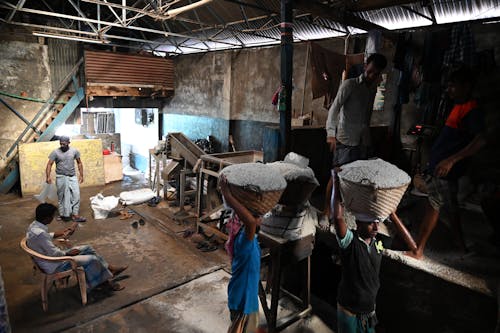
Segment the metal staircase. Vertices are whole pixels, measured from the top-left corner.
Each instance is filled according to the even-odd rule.
[[[1,99],[0,102],[17,115],[22,120],[28,125],[5,153],[0,152],[0,157],[3,167],[0,167],[0,193],[5,194],[15,185],[19,178],[18,151],[18,144],[23,143],[50,141],[59,126],[63,124],[78,106],[85,96],[83,87],[79,87],[78,81],[76,77],[83,62],[83,57],[78,62],[62,81],[49,98],[43,105],[30,122]],[[70,83],[73,83],[75,92],[66,104],[62,106],[56,102]]]

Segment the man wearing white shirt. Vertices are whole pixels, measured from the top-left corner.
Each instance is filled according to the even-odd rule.
[[[43,203],[36,207],[36,220],[31,223],[26,234],[27,244],[29,248],[41,254],[52,257],[73,256],[79,266],[83,267],[85,272],[87,286],[89,290],[97,286],[102,284],[116,291],[121,290],[125,288],[117,283],[112,283],[111,279],[124,271],[128,266],[116,266],[110,265],[88,245],[77,246],[67,250],[62,250],[55,245],[52,240],[59,237],[67,238],[76,230],[76,223],[66,229],[49,233],[48,226],[53,220],[57,209],[53,204]],[[49,274],[70,269],[72,265],[68,262],[51,262],[40,259],[34,258],[39,268]]]

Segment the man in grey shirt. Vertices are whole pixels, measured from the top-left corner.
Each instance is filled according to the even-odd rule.
[[[59,212],[62,220],[67,221],[84,222],[87,220],[79,215],[80,195],[79,183],[83,183],[83,165],[80,158],[80,152],[76,149],[69,147],[70,141],[69,137],[65,136],[60,136],[60,148],[56,149],[49,155],[49,159],[46,168],[46,183],[52,184],[51,171],[54,161],[56,164],[56,184],[58,196]],[[78,179],[75,170],[75,159],[77,163],[79,174]]]
[[[348,79],[342,82],[332,106],[330,107],[326,124],[327,136],[327,141],[331,150],[334,154],[333,163],[333,168],[361,159],[367,158],[367,147],[369,144],[369,128],[373,105],[377,87],[382,72],[385,68],[387,64],[386,58],[380,54],[374,53],[367,58],[363,74],[356,78]],[[332,193],[332,189],[333,183],[331,178],[327,187],[327,194],[324,213],[327,218],[330,214],[330,201],[333,202]]]

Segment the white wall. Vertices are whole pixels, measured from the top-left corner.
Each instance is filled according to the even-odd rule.
[[[152,109],[154,113],[154,121],[146,127],[136,123],[135,118],[136,108],[121,108],[119,109],[113,109],[115,116],[115,120],[116,132],[120,133],[121,139],[123,162],[124,167],[130,164],[129,158],[129,154],[132,153],[135,159],[136,165],[144,172],[147,168],[147,162],[149,158],[149,149],[154,148],[158,142],[158,109]]]

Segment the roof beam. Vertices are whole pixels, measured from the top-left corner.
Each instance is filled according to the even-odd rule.
[[[93,23],[100,23],[103,25],[133,30],[136,31],[141,31],[148,32],[165,36],[174,36],[179,37],[188,38],[200,41],[206,41],[205,39],[195,36],[188,36],[188,35],[171,32],[167,33],[164,31],[154,29],[150,29],[137,26],[131,26],[124,27],[120,24],[112,22],[95,20],[78,16],[64,14],[31,9],[23,8],[18,11],[54,17],[58,17]],[[222,41],[218,40],[212,40],[208,39],[209,41],[217,43],[222,44],[239,47],[240,45],[232,43]],[[9,6],[0,4],[0,8],[13,9],[13,5]]]
[[[366,11],[373,10],[390,7],[394,6],[398,6],[410,4],[418,2],[417,0],[359,0],[347,8],[352,11]]]
[[[387,30],[386,28],[365,20],[347,11],[325,5],[307,0],[295,0],[294,7],[304,12],[308,12],[316,16],[329,19],[333,21],[367,31],[374,29],[381,30]]]
[[[7,22],[10,22],[12,20],[18,9],[22,8],[24,6],[25,0],[19,0],[17,5],[16,6],[11,12],[8,16],[7,18]]]
[[[404,5],[400,6],[400,7],[408,11],[426,19],[434,23],[433,19],[430,17],[408,6]]]

